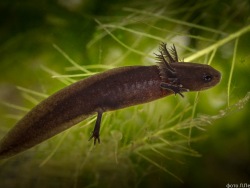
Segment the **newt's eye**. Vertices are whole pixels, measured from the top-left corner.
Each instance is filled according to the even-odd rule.
[[[205,73],[203,75],[203,80],[206,82],[210,82],[212,80],[213,76],[209,74]]]

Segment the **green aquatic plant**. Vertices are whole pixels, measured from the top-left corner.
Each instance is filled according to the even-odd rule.
[[[1,163],[0,179],[4,179],[8,171],[17,174],[11,167],[15,165],[15,161],[21,161],[17,168],[22,171],[29,166],[29,179],[42,177],[35,185],[35,187],[43,187],[47,185],[57,185],[61,187],[80,187],[84,186],[95,187],[101,186],[110,187],[117,185],[124,187],[139,187],[144,185],[148,182],[147,177],[151,178],[152,184],[162,186],[175,180],[186,183],[185,167],[189,160],[194,160],[203,157],[194,146],[198,143],[203,142],[208,136],[207,131],[227,117],[232,115],[239,111],[243,114],[247,114],[246,110],[249,103],[249,87],[244,87],[239,83],[237,95],[235,94],[236,78],[246,82],[248,77],[244,74],[237,73],[237,69],[244,69],[244,63],[239,63],[239,58],[243,43],[245,35],[249,34],[250,26],[246,25],[235,29],[227,29],[233,21],[225,23],[216,28],[212,26],[189,21],[192,16],[185,7],[178,11],[167,11],[163,8],[152,8],[145,10],[127,7],[121,9],[125,15],[107,21],[104,17],[92,19],[97,25],[97,29],[86,46],[86,53],[93,60],[85,61],[79,61],[59,43],[53,44],[50,51],[55,51],[64,62],[63,70],[48,64],[40,66],[40,69],[51,75],[44,78],[49,85],[51,79],[55,84],[60,83],[62,87],[99,72],[120,66],[135,65],[153,65],[155,61],[155,53],[160,42],[174,43],[181,53],[179,56],[186,62],[193,61],[211,65],[222,71],[223,79],[220,85],[207,92],[185,94],[185,99],[172,96],[146,104],[106,113],[103,119],[101,131],[102,143],[95,146],[88,140],[92,130],[96,117],[90,117],[82,122],[61,134],[16,157]],[[18,87],[29,107],[5,101],[1,103],[13,109],[20,110],[24,114],[33,106],[60,88],[53,88],[44,93],[39,92],[34,89],[29,89]],[[8,118],[20,119],[21,115],[7,114]],[[192,7],[193,11],[203,8],[203,4],[198,4]],[[25,174],[15,175],[18,181],[24,178]],[[7,128],[1,128],[1,136],[7,132]],[[43,180],[51,179],[51,182],[38,184]],[[39,172],[32,174],[39,166]],[[250,61],[247,56],[244,61]],[[160,179],[157,184],[156,177]],[[223,60],[222,56],[226,56]],[[5,178],[5,182],[9,181]]]

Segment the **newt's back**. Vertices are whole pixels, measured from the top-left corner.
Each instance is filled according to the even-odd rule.
[[[151,66],[147,67],[143,66],[135,66],[131,67],[124,67],[110,70],[79,81],[59,91],[43,101],[35,107],[17,123],[1,141],[0,144],[0,158],[9,157],[34,146],[42,142],[67,129],[83,120],[87,117],[95,113],[99,110],[104,111],[115,110],[129,106],[147,102],[154,100],[163,96],[163,94],[159,87],[160,79],[157,66]]]

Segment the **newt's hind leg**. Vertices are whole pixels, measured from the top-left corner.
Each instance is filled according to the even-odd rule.
[[[103,113],[98,111],[97,118],[94,129],[90,138],[89,137],[89,142],[93,137],[94,139],[94,146],[96,143],[97,140],[99,144],[100,142],[100,136],[99,138],[100,127],[102,116]]]

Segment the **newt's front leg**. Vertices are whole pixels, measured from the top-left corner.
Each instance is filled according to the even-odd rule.
[[[99,144],[100,142],[100,136],[99,138],[100,127],[102,116],[103,113],[99,111],[96,113],[98,113],[97,118],[94,129],[90,138],[89,139],[90,141],[93,137],[94,139],[94,146],[96,143],[97,140]]]
[[[161,88],[169,90],[174,92],[175,95],[178,94],[182,97],[184,97],[184,94],[183,96],[182,92],[186,92],[190,90],[187,89],[182,87],[182,85],[175,85],[170,83],[166,83],[162,82],[161,84]]]

